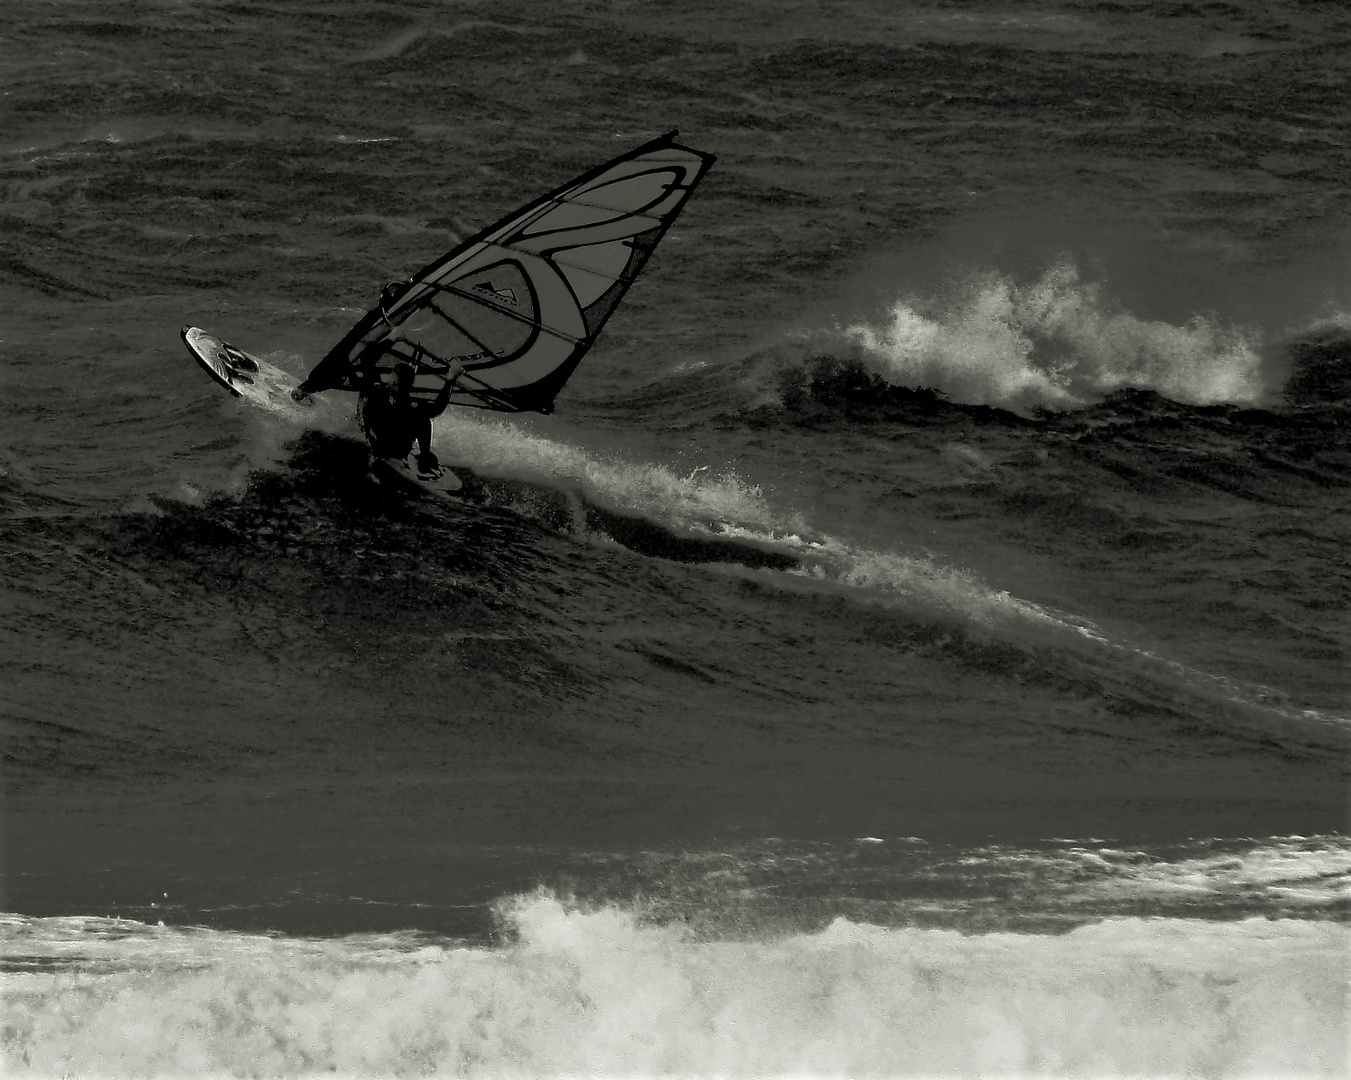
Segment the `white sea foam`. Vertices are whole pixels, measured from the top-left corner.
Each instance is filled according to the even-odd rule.
[[[1148,852],[1086,840],[1027,848],[996,846],[964,852],[960,861],[967,871],[979,876],[1025,879],[1042,899],[1051,897],[1071,910],[1084,905],[1187,904],[1205,904],[1210,911],[1228,905],[1250,911],[1326,911],[1351,901],[1351,841],[1337,836],[1286,836],[1260,840],[1194,841],[1182,852]]]
[[[399,936],[312,940],[172,929],[104,920],[7,919],[4,1060],[7,1075],[680,1076],[1333,1076],[1345,1069],[1348,927],[1329,923],[1256,919],[1233,922],[1114,918],[1058,936],[877,927],[838,919],[822,931],[762,940],[699,940],[681,928],[650,925],[618,906],[579,911],[544,893],[518,899],[505,910],[509,943],[491,949]]]
[[[898,298],[883,325],[854,324],[844,328],[845,338],[861,346],[884,378],[899,385],[938,388],[954,401],[1012,408],[1078,408],[1122,387],[1154,390],[1174,400],[1195,404],[1258,402],[1266,395],[1257,333],[1198,313],[1183,326],[1144,318],[1114,308],[1097,284],[1083,280],[1074,265],[1061,263],[1027,286],[993,274],[976,279],[952,296],[934,300]]]
[[[1088,623],[1061,616],[986,583],[973,571],[946,563],[933,555],[868,549],[825,537],[818,547],[823,557],[805,563],[799,573],[806,577],[835,581],[883,600],[908,602],[956,613],[982,626],[993,627],[1010,623],[1070,633],[1076,637],[1104,640],[1099,632]]]
[[[1183,893],[1207,899],[1257,898],[1295,908],[1320,906],[1351,901],[1351,843],[1330,838],[1279,838],[1243,851],[1222,851],[1174,861],[1155,860],[1133,853],[1107,851],[1114,872],[1094,883],[1088,891],[1108,897],[1167,897]],[[1119,872],[1129,865],[1129,873]]]
[[[557,436],[541,435],[515,423],[471,416],[457,417],[436,427],[436,444],[443,457],[492,477],[536,480],[570,488],[619,510],[628,510],[671,525],[705,527],[712,523],[733,522],[770,529],[775,515],[760,487],[741,478],[733,470],[685,469],[661,462],[633,460],[620,451],[594,451]]]

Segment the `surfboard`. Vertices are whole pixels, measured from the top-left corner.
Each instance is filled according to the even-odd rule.
[[[299,384],[295,377],[275,366],[195,326],[182,328],[181,336],[190,353],[208,374],[231,394],[270,412],[290,416],[302,416],[310,406],[305,400],[297,401],[292,398],[292,392]]]
[[[371,467],[372,475],[379,481],[390,481],[399,486],[411,487],[435,496],[450,496],[460,492],[464,485],[457,475],[441,465],[434,474],[421,473],[411,459],[411,454],[409,458],[374,458]]]

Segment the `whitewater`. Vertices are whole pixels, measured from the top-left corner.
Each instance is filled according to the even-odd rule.
[[[383,1075],[773,1075],[939,1076],[1335,1075],[1346,1060],[1337,1027],[1346,1010],[1345,927],[1253,918],[1222,928],[1206,922],[1111,919],[1055,936],[881,928],[838,918],[820,931],[763,942],[700,940],[679,928],[649,926],[624,910],[579,911],[546,894],[518,898],[501,911],[505,944],[491,950],[404,935],[370,935],[334,941],[228,935],[102,920],[66,920],[40,930],[45,955],[6,988],[28,1048],[21,1065],[47,1075]],[[25,1008],[60,982],[64,1007],[58,1017]],[[6,931],[26,939],[40,928],[21,921]],[[129,949],[139,955],[133,971],[126,970]]]

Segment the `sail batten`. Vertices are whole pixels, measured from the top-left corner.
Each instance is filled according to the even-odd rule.
[[[629,218],[645,218],[655,223],[659,223],[662,219],[660,215],[650,214],[639,212],[635,213],[625,212],[622,207],[608,204],[588,202],[583,200],[573,200],[570,205],[616,213]]]
[[[415,393],[434,395],[444,386],[437,372],[421,366],[433,356],[440,366],[457,360],[465,370],[449,396],[451,403],[509,411],[551,411],[554,400],[714,160],[711,154],[676,144],[673,132],[593,169],[527,205],[457,246],[410,279],[404,292],[387,305],[368,312],[308,376],[306,388],[362,390],[376,380],[387,380],[399,359],[411,359],[428,378],[417,380]]]

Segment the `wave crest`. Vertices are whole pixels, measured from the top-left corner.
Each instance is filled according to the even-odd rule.
[[[1184,325],[1146,319],[1116,309],[1096,283],[1083,280],[1074,264],[1062,262],[1027,286],[993,274],[974,280],[951,302],[898,299],[884,325],[853,324],[842,329],[846,339],[862,348],[872,367],[891,383],[935,388],[961,403],[995,405],[1020,411],[1079,408],[1121,388],[1149,389],[1186,404],[1257,403],[1268,395],[1257,333],[1198,313]]]

